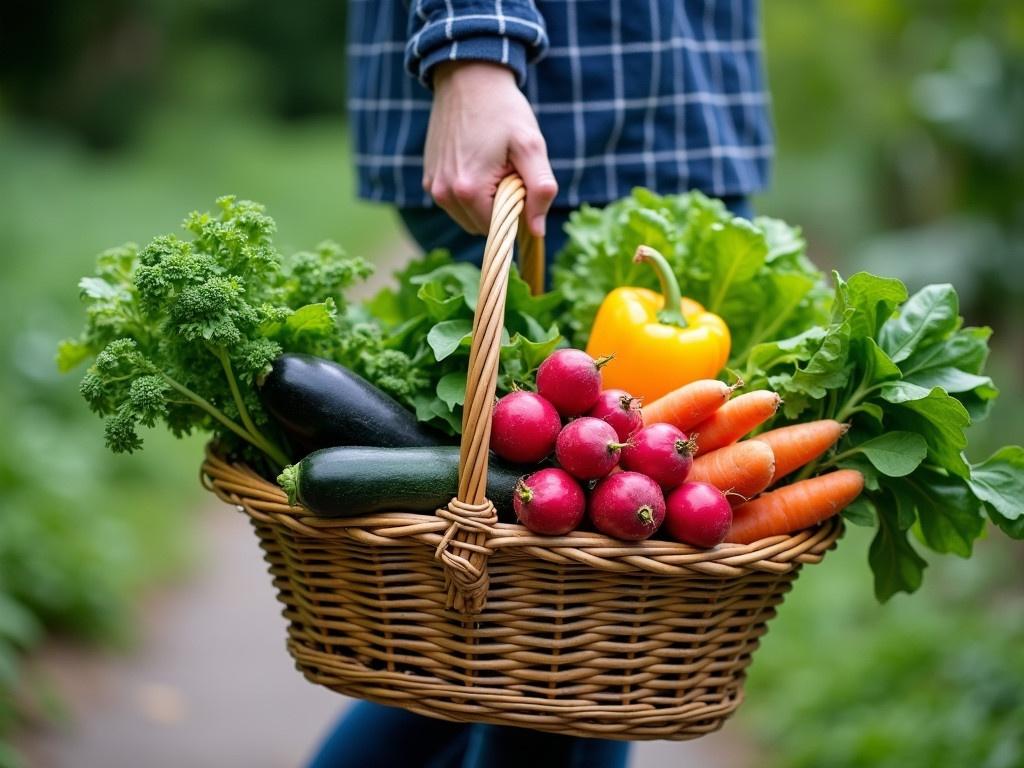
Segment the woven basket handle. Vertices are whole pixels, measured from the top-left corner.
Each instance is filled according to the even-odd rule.
[[[508,279],[519,220],[523,210],[526,191],[521,177],[513,173],[502,180],[496,192],[482,264],[479,292],[473,327],[463,414],[458,495],[438,515],[450,523],[435,555],[444,563],[448,595],[448,607],[465,614],[479,613],[485,604],[489,582],[486,567],[489,550],[485,545],[497,517],[493,504],[485,497],[492,412],[495,395]],[[544,288],[544,247],[542,239],[531,237],[524,221],[520,237],[520,270],[535,295]]]

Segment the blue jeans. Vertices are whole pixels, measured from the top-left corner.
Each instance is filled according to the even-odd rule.
[[[308,768],[522,768],[625,768],[629,749],[629,743],[609,740],[572,738],[518,728],[453,723],[417,715],[403,710],[360,701],[344,715],[310,762]]]

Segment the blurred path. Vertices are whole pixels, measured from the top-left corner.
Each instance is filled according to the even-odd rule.
[[[34,768],[283,768],[298,766],[343,706],[345,699],[306,682],[294,669],[284,647],[284,627],[255,538],[244,516],[218,504],[199,516],[199,540],[203,542],[204,563],[190,583],[148,602],[137,652],[105,656],[71,650],[51,651],[42,662],[71,711],[71,722],[64,727],[30,734],[20,742]],[[632,768],[743,768],[747,767],[727,725],[725,732],[691,743],[654,742],[635,747]]]

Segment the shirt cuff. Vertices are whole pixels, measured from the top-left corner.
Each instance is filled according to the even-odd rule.
[[[542,18],[538,15],[528,18],[524,16],[492,15],[482,13],[459,16],[439,16],[423,24],[410,39],[406,47],[405,63],[407,71],[427,88],[431,87],[432,69],[444,61],[488,61],[506,66],[514,72],[520,88],[525,85],[527,64],[539,58],[546,52],[548,41]]]
[[[525,86],[527,60],[525,46],[506,37],[480,36],[449,42],[434,49],[419,61],[417,77],[427,88],[431,87],[433,68],[446,61],[483,61],[504,65],[513,71],[520,87]]]

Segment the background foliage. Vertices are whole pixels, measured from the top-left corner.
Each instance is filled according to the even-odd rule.
[[[15,704],[34,691],[21,677],[19,659],[53,632],[105,642],[130,638],[131,608],[141,588],[189,568],[189,510],[206,499],[193,481],[201,443],[175,443],[155,433],[139,456],[113,458],[103,449],[101,427],[77,396],[76,377],[59,377],[51,362],[55,342],[78,329],[81,313],[74,287],[101,249],[174,229],[184,213],[228,191],[263,201],[278,222],[281,249],[307,248],[328,237],[367,257],[385,252],[395,230],[388,212],[353,202],[344,128],[344,3],[310,0],[296,7],[270,0],[56,0],[5,11],[0,33],[0,237],[5,277],[0,286],[0,409],[8,434],[0,449],[0,730],[17,719]],[[997,445],[1019,441],[1024,418],[1024,6],[1007,0],[922,2],[774,0],[763,7],[768,66],[779,142],[774,188],[757,203],[761,211],[803,225],[819,265],[895,274],[914,286],[946,280],[958,286],[968,321],[995,328],[992,373],[1004,391],[990,420],[972,436],[971,457],[977,461]],[[739,724],[764,746],[757,763],[781,766],[1014,766],[1024,761],[1019,717],[1024,679],[1021,548],[991,537],[970,562],[947,558],[935,563],[922,593],[879,607],[871,600],[863,542],[851,541],[800,579],[757,657]]]

